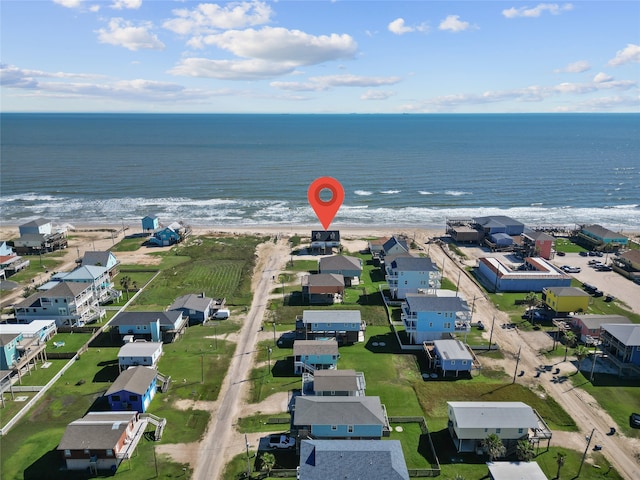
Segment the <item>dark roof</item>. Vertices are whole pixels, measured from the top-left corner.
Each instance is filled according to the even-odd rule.
[[[408,480],[409,476],[401,445],[399,440],[302,440],[300,447],[300,478],[307,480],[325,480],[333,478],[338,478],[346,480]]]
[[[159,318],[161,326],[169,326],[173,327],[178,319],[183,313],[179,311],[165,311],[163,312],[122,312],[109,323],[112,326],[147,325]]]
[[[312,230],[311,235],[311,242],[331,242],[340,241],[340,232],[337,230],[328,230],[324,231]]]
[[[638,263],[640,263],[640,250],[628,250],[620,255],[620,257],[631,262]]]
[[[60,281],[53,287],[51,289],[39,291],[33,294],[23,301],[16,305],[17,308],[25,308],[35,306],[40,306],[40,298],[73,298],[85,291],[92,288],[89,283],[73,282]]]
[[[398,256],[392,261],[391,266],[394,269],[402,271],[437,271],[438,269],[436,265],[432,262],[430,258],[426,257],[402,256]]]
[[[478,224],[486,227],[497,226],[524,226],[523,223],[510,217],[501,215],[494,216],[476,217],[473,220]]]
[[[156,378],[157,374],[156,370],[143,366],[136,366],[128,369],[122,372],[107,391],[105,394],[107,396],[122,391],[126,391],[140,395],[144,395],[154,379]]]
[[[412,294],[410,293],[406,295],[406,300],[411,312],[418,312],[422,311],[429,312],[461,312],[470,310],[467,304],[461,297],[442,297],[420,294]]]
[[[191,294],[187,294],[179,297],[169,306],[168,310],[172,310],[187,309],[196,311],[203,312],[212,305],[213,299],[202,295]]]
[[[597,224],[587,225],[582,226],[582,231],[587,232],[604,239],[610,239],[627,238],[625,235],[614,232],[602,226]]]
[[[524,228],[523,235],[529,238],[534,241],[554,241],[556,238],[544,232],[532,230],[527,228]]]
[[[19,333],[9,333],[5,334],[0,334],[0,346],[4,346],[8,344],[17,339],[20,335]]]
[[[51,221],[41,217],[36,219],[20,225],[20,227],[28,227],[39,226],[37,227],[51,223]]]
[[[316,287],[321,286],[333,287],[338,286],[344,287],[344,276],[341,274],[323,274],[311,274],[306,276],[302,278],[303,282],[303,285]]]
[[[298,426],[315,425],[386,425],[385,414],[379,396],[312,397],[296,396],[293,424]]]
[[[409,251],[409,247],[406,240],[395,236],[393,236],[383,244],[383,249],[386,253],[388,251],[395,246],[398,245],[403,249],[408,252]]]
[[[362,270],[362,263],[360,258],[343,255],[334,255],[332,256],[324,257],[319,260],[319,268],[320,272],[327,270]]]
[[[109,261],[111,256],[115,257],[112,252],[108,251],[88,251],[84,254],[81,265],[84,266],[99,266],[106,267]]]
[[[69,423],[58,446],[58,450],[63,450],[67,449],[71,450],[88,449],[100,450],[113,449],[124,433],[130,421],[137,418],[137,412],[89,412],[84,417]]]
[[[573,315],[572,319],[573,318],[580,321],[586,327],[591,330],[599,328],[606,324],[615,324],[632,323],[631,320],[624,316],[620,315],[611,315],[589,314],[584,315]]]

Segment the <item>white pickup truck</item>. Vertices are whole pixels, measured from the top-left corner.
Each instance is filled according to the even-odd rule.
[[[280,434],[278,435],[270,435],[269,440],[268,447],[270,448],[283,449],[295,447],[296,443],[295,438],[286,435]]]

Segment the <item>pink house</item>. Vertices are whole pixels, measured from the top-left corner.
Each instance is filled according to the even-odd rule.
[[[523,245],[528,249],[525,255],[532,256],[538,256],[548,260],[552,258],[552,254],[555,241],[554,237],[543,232],[532,230],[525,228],[521,236]]]
[[[579,337],[581,342],[588,343],[599,340],[600,336],[601,326],[605,324],[627,324],[632,323],[628,318],[620,315],[605,315],[588,314],[584,315],[578,315],[571,317],[571,319],[574,330],[579,331]]]

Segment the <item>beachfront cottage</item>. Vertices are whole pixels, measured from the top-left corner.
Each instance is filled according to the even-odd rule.
[[[5,279],[10,276],[26,268],[30,265],[30,261],[25,259],[17,254],[11,250],[11,254],[7,255],[0,255],[0,278]]]
[[[476,217],[473,219],[478,230],[483,232],[486,237],[499,233],[503,233],[509,236],[520,236],[524,231],[525,227],[523,223],[507,216],[499,215],[494,216]]]
[[[385,406],[381,402],[379,396],[343,396],[339,397],[325,396],[298,396],[295,400],[292,424],[292,431],[300,438],[327,439],[379,439],[390,434],[390,429]]]
[[[334,339],[329,339],[325,340],[295,340],[293,345],[294,367],[294,374],[299,375],[306,373],[313,373],[318,370],[335,369],[339,358],[338,347],[338,342]]]
[[[540,257],[548,260],[553,257],[555,242],[555,237],[547,234],[546,233],[525,228],[521,236],[521,242],[523,255],[526,257]]]
[[[310,339],[327,338],[329,337],[334,338],[341,344],[348,344],[363,341],[366,328],[366,323],[361,317],[361,312],[358,310],[304,310],[302,317],[296,317],[296,334],[298,338]]]
[[[67,470],[88,470],[96,475],[99,470],[108,470],[114,473],[122,461],[131,457],[144,433],[148,421],[140,420],[138,412],[89,412],[83,417],[68,424],[60,442],[57,448],[65,462]]]
[[[336,303],[341,303],[344,295],[345,283],[343,275],[339,274],[314,274],[306,275],[301,278],[302,294],[303,299],[307,301],[310,305],[324,305]]]
[[[495,434],[500,438],[507,449],[507,456],[514,450],[519,440],[527,439],[536,441],[544,439],[550,441],[551,433],[547,425],[534,409],[522,402],[447,402],[448,408],[448,428],[452,439],[458,452],[483,452],[484,448],[482,444],[489,434]]]
[[[0,346],[1,350],[0,359],[0,370],[10,370],[17,364],[20,357],[20,352],[18,347],[23,338],[23,333],[0,333]]]
[[[448,372],[454,372],[457,378],[461,372],[469,375],[474,365],[474,356],[469,348],[462,341],[455,339],[442,339],[423,343],[423,347],[428,360],[430,369],[439,369],[445,378]]]
[[[468,331],[470,327],[470,310],[465,300],[456,296],[444,296],[417,294],[409,293],[402,305],[401,318],[403,322],[411,344],[421,344],[426,341],[448,338],[456,331]]]
[[[418,257],[403,255],[398,255],[391,261],[385,261],[385,269],[386,273],[385,277],[392,299],[404,299],[410,293],[425,293],[434,294],[435,291],[440,288],[442,275],[434,263],[427,257]]]
[[[572,240],[590,250],[611,251],[617,250],[621,247],[626,247],[628,243],[628,238],[624,235],[612,231],[597,224],[591,225],[583,225],[574,235]]]
[[[120,371],[126,370],[131,367],[140,366],[145,366],[155,368],[163,352],[163,344],[160,342],[130,342],[122,346],[118,353],[118,360]]]
[[[618,369],[619,375],[640,376],[640,324],[603,324],[601,331],[601,349],[605,354],[607,359],[613,363]]]
[[[42,287],[45,288],[53,282],[58,282],[77,283],[90,285],[94,296],[101,305],[117,299],[123,294],[115,288],[108,270],[107,266],[81,266],[70,272],[62,272],[54,274],[51,278],[51,282]]]
[[[142,218],[142,230],[147,233],[152,232],[160,228],[159,218],[158,215],[152,214],[153,215],[148,215]]]
[[[570,287],[572,277],[553,266],[544,259],[537,257],[527,257],[519,267],[514,267],[499,257],[484,257],[479,259],[476,274],[479,281],[491,292],[541,292],[546,287]]]
[[[303,439],[300,445],[300,459],[299,478],[306,480],[325,480],[333,478],[379,480],[410,480],[400,440],[313,440]]]
[[[10,324],[6,323],[0,324],[0,334],[13,334],[22,333],[24,338],[33,338],[42,342],[46,342],[52,338],[57,332],[56,322],[53,320],[34,320],[26,324]]]
[[[149,244],[155,246],[169,246],[180,242],[187,236],[187,228],[179,223],[175,222],[166,227],[157,229],[153,232],[153,236],[149,240]]]
[[[332,274],[343,275],[345,286],[347,287],[359,284],[359,279],[362,273],[362,261],[360,258],[343,255],[332,255],[334,256],[323,257],[318,261],[319,266],[318,269],[320,274]]]
[[[172,343],[181,335],[182,335],[187,327],[188,317],[184,316],[182,310],[171,310],[162,312],[122,312],[116,317],[111,320],[110,326],[117,327],[119,333],[123,340],[125,336],[133,336],[134,339],[147,340],[157,342]]]
[[[29,235],[50,235],[52,232],[52,225],[51,221],[43,218],[39,218],[34,220],[30,221],[19,226],[19,232],[20,236]]]
[[[368,242],[368,248],[373,257],[381,255],[384,251],[383,247],[386,242],[391,238],[388,237],[381,237],[381,238],[370,240]]]
[[[178,297],[168,308],[169,311],[181,311],[184,317],[188,317],[189,325],[205,323],[211,316],[225,305],[225,299],[220,299],[216,300],[208,297],[204,293],[196,294],[189,294]]]
[[[619,273],[640,284],[640,250],[628,250],[622,253],[618,256],[613,256],[613,268]]]
[[[570,312],[582,312],[587,311],[591,297],[588,293],[581,289],[576,287],[544,287],[542,293],[542,300],[547,307],[555,312],[556,315],[566,314]]]
[[[138,366],[122,371],[105,394],[107,398],[112,411],[136,411],[140,413],[146,412],[151,401],[155,396],[157,388],[157,370],[143,366]]]
[[[403,237],[393,236],[385,242],[382,247],[384,257],[391,255],[405,254],[409,253],[409,246],[407,240]]]
[[[105,267],[110,277],[113,278],[118,272],[117,267],[120,263],[112,252],[108,251],[86,251],[81,262],[81,267],[91,266]]]
[[[82,326],[106,315],[105,311],[100,308],[97,300],[93,294],[92,284],[62,281],[52,283],[50,289],[37,291],[15,306],[15,312],[16,320],[20,323],[28,323],[40,319],[48,319],[55,320],[57,327]]]
[[[311,231],[311,238],[310,249],[312,254],[319,254],[324,255],[333,253],[333,249],[340,249],[341,245],[340,238],[340,232],[336,230],[318,231]]]
[[[628,324],[633,323],[627,317],[620,315],[608,315],[586,314],[584,315],[575,315],[570,318],[572,324],[572,328],[579,333],[579,337],[580,341],[586,344],[591,344],[595,343],[600,339],[601,329],[604,324]]]
[[[343,370],[331,369],[325,370],[317,370],[310,374],[303,374],[303,382],[302,395],[329,396],[364,396],[366,385],[363,372],[359,372],[349,369]]]

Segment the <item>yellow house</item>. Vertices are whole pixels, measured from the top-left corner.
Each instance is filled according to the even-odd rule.
[[[587,311],[589,303],[590,295],[586,292],[576,287],[548,287],[543,289],[543,299],[546,305],[552,310],[556,312],[583,312]]]

